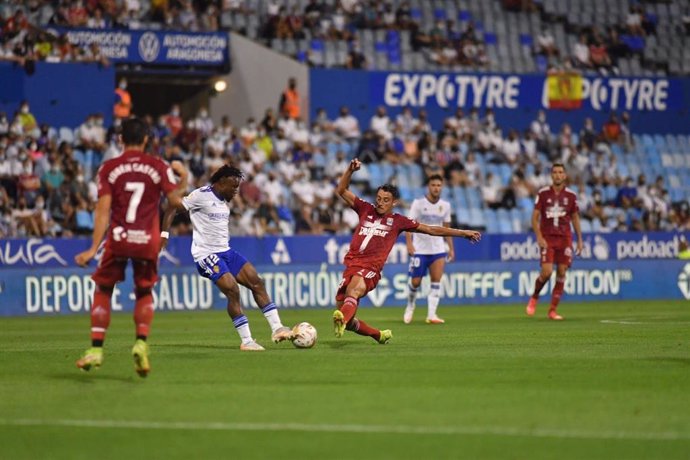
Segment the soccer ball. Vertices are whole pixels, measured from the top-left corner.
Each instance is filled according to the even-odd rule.
[[[294,326],[292,330],[294,335],[292,342],[296,348],[310,348],[314,346],[317,340],[317,332],[316,328],[307,322],[303,322]]]

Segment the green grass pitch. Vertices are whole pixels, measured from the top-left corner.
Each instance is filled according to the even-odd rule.
[[[80,372],[73,364],[88,344],[88,316],[0,318],[0,459],[132,459],[136,458],[313,459],[442,459],[446,458],[517,459],[686,459],[690,457],[690,302],[616,302],[577,304],[564,300],[561,309],[565,322],[546,321],[544,301],[533,318],[524,317],[522,305],[439,308],[446,325],[424,325],[425,303],[420,302],[414,324],[402,324],[402,308],[360,309],[358,316],[373,325],[394,330],[392,342],[384,346],[348,332],[342,340],[333,338],[328,310],[282,310],[285,325],[307,320],[317,327],[320,339],[313,350],[297,350],[290,343],[270,344],[268,324],[256,309],[248,313],[254,337],[268,349],[262,353],[239,352],[239,340],[225,312],[158,313],[151,333],[152,374],[143,380],[134,373],[130,353],[134,338],[131,314],[114,314],[106,342],[104,367],[89,373]]]

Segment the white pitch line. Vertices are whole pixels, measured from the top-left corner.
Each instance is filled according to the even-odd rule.
[[[546,429],[538,428],[532,429],[501,427],[461,426],[443,426],[433,427],[402,425],[315,424],[299,423],[237,423],[215,422],[167,422],[124,420],[90,420],[68,419],[41,420],[37,419],[0,419],[0,425],[9,426],[54,426],[88,428],[171,430],[200,431],[282,431],[305,432],[401,434],[412,435],[489,435],[513,437],[560,438],[610,440],[617,439],[628,440],[667,441],[690,440],[690,433],[674,432],[593,431],[560,429]]]

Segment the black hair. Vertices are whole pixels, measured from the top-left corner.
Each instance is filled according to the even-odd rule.
[[[390,193],[393,197],[396,200],[400,198],[400,194],[399,190],[396,186],[389,183],[388,183],[378,187],[377,192],[377,194],[379,190]]]
[[[555,163],[553,163],[551,169],[552,170],[557,167],[559,167],[563,169],[565,172],[565,167],[563,163],[557,162]]]
[[[427,183],[429,183],[434,180],[438,180],[442,182],[443,182],[443,177],[439,174],[432,174],[432,175],[428,177]]]
[[[223,165],[211,176],[210,181],[211,184],[215,184],[223,178],[226,177],[236,177],[240,180],[244,178],[244,174],[241,170],[234,166],[228,165]]]
[[[139,118],[133,117],[132,118],[128,118],[122,121],[122,140],[125,146],[140,145],[144,143],[145,139],[149,134],[149,129],[148,124]]]

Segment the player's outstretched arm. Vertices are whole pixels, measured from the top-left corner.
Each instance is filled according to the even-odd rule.
[[[111,204],[112,204],[112,199],[111,195],[104,195],[99,198],[95,208],[94,217],[94,228],[91,247],[87,250],[80,253],[75,256],[75,262],[81,266],[86,266],[89,262],[95,256],[100,245],[105,235],[109,225]]]
[[[481,237],[481,233],[473,230],[466,230],[440,226],[430,225],[420,223],[416,230],[413,231],[434,236],[442,236],[459,237],[467,239],[473,243],[480,241]]]
[[[353,206],[356,198],[356,196],[353,192],[349,190],[350,183],[352,174],[356,171],[360,169],[362,163],[357,159],[353,159],[350,164],[347,170],[343,172],[343,173],[339,180],[336,190],[337,195],[347,203],[351,207]]]

